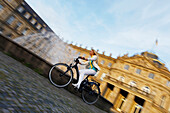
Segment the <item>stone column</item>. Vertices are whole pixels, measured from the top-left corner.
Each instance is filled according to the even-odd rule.
[[[168,111],[170,108],[170,96],[167,96],[165,103],[165,109]]]
[[[131,109],[134,102],[134,100],[135,96],[129,93],[122,107],[122,111],[129,113]]]
[[[145,102],[142,110],[141,113],[151,113],[150,109],[152,109],[152,107],[151,103],[145,100]]]
[[[114,105],[115,103],[120,91],[120,88],[116,87],[115,86],[111,94],[112,102]]]
[[[113,98],[114,92],[112,91],[110,91],[110,93],[107,99],[112,103],[114,102],[113,100],[114,96]]]
[[[107,82],[105,82],[103,81],[100,85],[100,90],[102,96],[104,92],[107,87]]]

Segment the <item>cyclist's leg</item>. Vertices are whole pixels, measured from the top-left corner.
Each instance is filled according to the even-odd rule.
[[[83,70],[79,70],[80,75],[79,78],[78,83],[76,84],[72,84],[79,89],[80,85],[83,80],[85,75],[95,75],[96,73],[97,72],[92,69],[81,69]]]

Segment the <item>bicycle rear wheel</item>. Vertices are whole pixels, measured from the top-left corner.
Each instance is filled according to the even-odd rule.
[[[58,63],[54,65],[53,66],[50,70],[49,73],[49,79],[52,84],[57,87],[64,87],[68,85],[71,81],[73,77],[73,73],[71,68],[70,70],[70,67],[66,64],[62,63]]]
[[[97,101],[99,98],[100,94],[100,90],[98,85],[94,82],[89,82],[89,84],[85,85],[82,91],[81,97],[82,96],[84,102],[88,104],[94,104],[96,101],[97,103]]]

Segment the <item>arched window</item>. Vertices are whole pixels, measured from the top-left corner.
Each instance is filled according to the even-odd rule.
[[[146,86],[142,88],[143,91],[147,93],[150,93],[150,88],[147,86]]]
[[[163,107],[164,107],[164,105],[166,97],[164,95],[163,97],[162,95],[161,100],[160,106]]]
[[[132,87],[137,87],[136,82],[135,81],[131,81],[130,83],[129,81],[129,85]]]
[[[124,77],[123,76],[119,76],[118,79],[119,81],[124,82]]]
[[[25,10],[24,9],[21,5],[17,10],[21,13]]]

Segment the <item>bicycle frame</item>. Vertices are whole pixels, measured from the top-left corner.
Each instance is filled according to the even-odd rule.
[[[77,83],[79,79],[80,74],[79,73],[79,67],[78,69],[79,59],[82,57],[79,57],[74,60],[74,63],[70,63],[70,65],[68,65],[64,63],[60,63],[56,64],[50,69],[49,76],[50,82],[55,86],[60,88],[65,87],[70,84],[71,80],[73,84],[74,83]],[[80,85],[79,89],[77,90],[81,93],[83,101],[88,104],[94,104],[99,99],[100,93],[100,87],[99,89],[100,84],[92,80],[93,81],[89,80],[88,81],[88,77],[93,75],[86,75],[88,76],[84,79]],[[55,72],[53,75],[54,75],[56,76],[51,76],[52,72],[53,69],[58,67],[59,70],[60,68],[60,67],[57,66],[64,66],[64,68],[63,72],[61,68],[61,71],[61,72],[58,72],[60,73],[55,75],[55,73],[57,72],[53,71]],[[74,68],[76,71],[77,76],[74,80],[73,78],[74,74],[72,70]],[[71,72],[71,76],[67,75],[68,72]],[[67,76],[66,83],[65,82],[65,80],[62,80],[66,78],[65,76]],[[56,81],[56,77],[60,81]],[[64,82],[63,84],[61,83],[62,84],[59,83],[63,81]],[[63,79],[62,77],[63,75]]]
[[[80,77],[78,66],[77,66],[79,62],[79,59],[78,61],[79,58],[76,58],[75,63],[76,61],[75,65],[72,66],[72,62],[69,66],[71,70],[72,69],[74,68],[76,71],[76,76],[77,74],[76,79],[75,83],[77,83],[79,79],[79,75]],[[74,71],[73,74],[74,76]],[[68,72],[67,70],[66,72]],[[68,68],[68,70],[69,70],[69,69]]]

